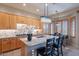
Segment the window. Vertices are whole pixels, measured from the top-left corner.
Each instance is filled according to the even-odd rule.
[[[55,33],[54,32],[54,23],[52,23],[51,26],[51,34]]]
[[[51,24],[49,23],[43,23],[43,29],[44,33],[48,34],[50,31],[49,29],[52,29],[48,27],[51,27],[49,25]]]
[[[62,34],[68,35],[67,34],[67,20],[64,20],[62,23]]]
[[[67,26],[67,20],[63,20],[56,23],[56,32],[61,33],[65,35],[67,35],[67,28],[68,24]]]
[[[75,36],[76,29],[76,25],[75,18],[73,18],[71,22],[71,36]]]
[[[56,27],[56,31],[59,33],[61,33],[61,22],[57,22]]]

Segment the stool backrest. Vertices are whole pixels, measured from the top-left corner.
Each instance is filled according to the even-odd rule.
[[[63,46],[64,36],[63,34],[60,38],[61,42],[61,46],[62,44]]]
[[[64,39],[64,36],[65,35],[61,36],[55,40],[58,41],[55,43],[59,46],[57,47],[61,47],[63,44]]]
[[[47,39],[46,44],[46,55],[51,56],[52,48],[53,40],[51,39]]]

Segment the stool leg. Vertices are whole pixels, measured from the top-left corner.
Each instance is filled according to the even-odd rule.
[[[57,56],[59,56],[59,48],[57,48]]]
[[[37,57],[39,54],[37,49],[37,51]]]
[[[61,53],[63,57],[63,51],[61,46]]]
[[[51,56],[52,55],[53,57],[54,53],[54,48],[52,48]]]

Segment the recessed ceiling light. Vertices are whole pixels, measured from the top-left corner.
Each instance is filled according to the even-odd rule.
[[[48,6],[47,2],[45,5],[46,6]]]
[[[36,9],[37,12],[39,12],[39,9]]]
[[[26,6],[25,2],[23,5],[24,6]]]

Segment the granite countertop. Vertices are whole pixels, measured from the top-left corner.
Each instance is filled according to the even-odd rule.
[[[18,36],[0,36],[0,39],[9,38],[16,37]]]
[[[8,38],[12,38],[14,37],[17,38],[15,37],[22,38],[26,38],[28,36],[26,35],[2,35],[1,34],[0,39]]]
[[[12,37],[27,38],[27,34],[19,34],[19,35],[0,35],[0,39],[3,39],[3,38],[12,38]],[[32,35],[36,37],[36,36],[40,36],[40,35]],[[42,36],[42,35],[41,36]]]
[[[37,45],[43,43],[45,43],[47,39],[52,38],[55,36],[47,35],[45,35],[42,37],[37,38],[39,37],[32,37],[32,40],[30,41],[27,40],[27,38],[20,38],[20,40],[24,42],[27,46],[32,46]],[[58,38],[57,36],[56,38]]]

